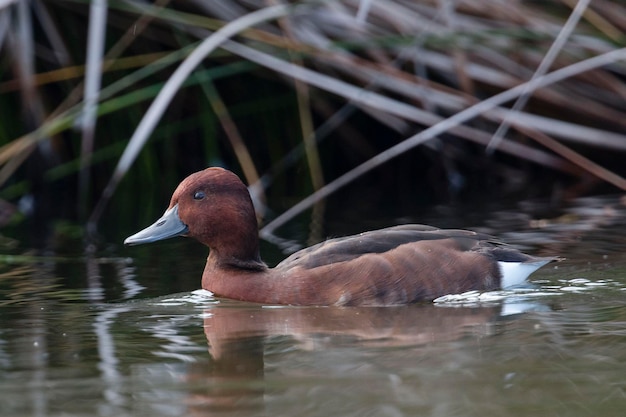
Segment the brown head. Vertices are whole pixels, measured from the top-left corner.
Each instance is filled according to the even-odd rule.
[[[210,260],[221,266],[230,266],[248,269],[261,269],[266,268],[259,258],[258,228],[254,208],[247,188],[236,175],[229,171],[219,168],[208,168],[188,176],[182,181],[174,192],[168,208],[162,218],[149,227],[126,239],[125,243],[131,245],[151,242],[177,236],[186,236],[194,238],[211,248]]]

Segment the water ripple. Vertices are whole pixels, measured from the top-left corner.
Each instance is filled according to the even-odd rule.
[[[586,278],[574,278],[572,279],[558,279],[556,282],[547,280],[536,280],[531,284],[505,290],[483,292],[477,291],[471,291],[459,294],[451,294],[445,295],[434,300],[435,304],[440,306],[449,305],[481,305],[496,304],[503,301],[521,301],[527,299],[541,297],[551,297],[565,294],[580,293],[587,293],[591,291],[595,291],[601,288],[614,289],[622,291],[626,290],[624,283],[615,280],[607,279],[600,279],[593,281]]]

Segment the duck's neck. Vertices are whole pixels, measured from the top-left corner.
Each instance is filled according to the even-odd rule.
[[[222,257],[215,251],[211,251],[208,258],[202,277],[202,288],[211,291],[217,296],[246,301],[259,302],[271,302],[272,294],[275,294],[275,280],[269,279],[272,271],[261,261],[248,258],[244,260],[231,258],[227,260]]]
[[[207,261],[207,269],[214,271],[218,271],[222,270],[226,271],[259,272],[267,271],[267,266],[261,259],[259,253],[258,244],[247,248],[243,245],[236,251],[229,250],[225,252],[218,249],[211,249]]]

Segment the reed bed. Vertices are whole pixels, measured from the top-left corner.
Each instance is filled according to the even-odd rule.
[[[492,186],[499,195],[555,194],[563,197],[601,190],[626,190],[626,168],[618,155],[626,151],[626,6],[619,0],[572,1],[429,0],[353,0],[288,2],[247,0],[229,1],[60,1],[51,2],[18,0],[0,3],[0,44],[2,48],[0,96],[4,122],[0,127],[0,198],[14,202],[34,194],[34,210],[47,204],[39,195],[60,189],[72,203],[59,215],[88,220],[94,229],[110,200],[131,200],[150,192],[165,196],[183,175],[210,164],[221,164],[243,174],[262,213],[266,192],[290,196],[290,209],[263,226],[266,235],[312,205],[372,171],[410,178],[412,190],[432,197],[429,202],[442,202]]]

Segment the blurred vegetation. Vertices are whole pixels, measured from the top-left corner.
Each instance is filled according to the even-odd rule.
[[[239,173],[252,188],[256,202],[273,201],[269,219],[343,174],[374,158],[391,160],[356,175],[356,186],[341,195],[351,204],[390,200],[392,195],[416,205],[540,196],[562,199],[586,193],[624,190],[626,167],[616,154],[626,151],[626,6],[621,0],[567,1],[530,1],[502,2],[493,0],[433,1],[393,0],[382,2],[359,0],[292,2],[281,10],[279,1],[126,1],[17,0],[2,3],[0,11],[0,112],[0,222],[16,221],[15,211],[33,216],[35,224],[45,228],[52,217],[85,222],[100,200],[105,219],[129,230],[151,221],[162,211],[175,185],[187,174],[210,165],[222,165]],[[514,112],[512,99],[391,158],[385,151],[466,108],[543,74],[578,64],[607,53],[607,63],[524,95]],[[161,117],[146,115],[149,107],[180,64],[210,36],[232,22],[242,22],[236,34],[208,53],[183,81]],[[272,5],[277,15],[246,28],[245,17]],[[141,143],[135,128],[146,121],[156,124]],[[108,183],[112,207],[101,197]],[[377,192],[354,196],[366,185]],[[117,165],[125,151],[131,163]],[[503,121],[507,127],[494,134]],[[297,76],[296,68],[309,70]]]

